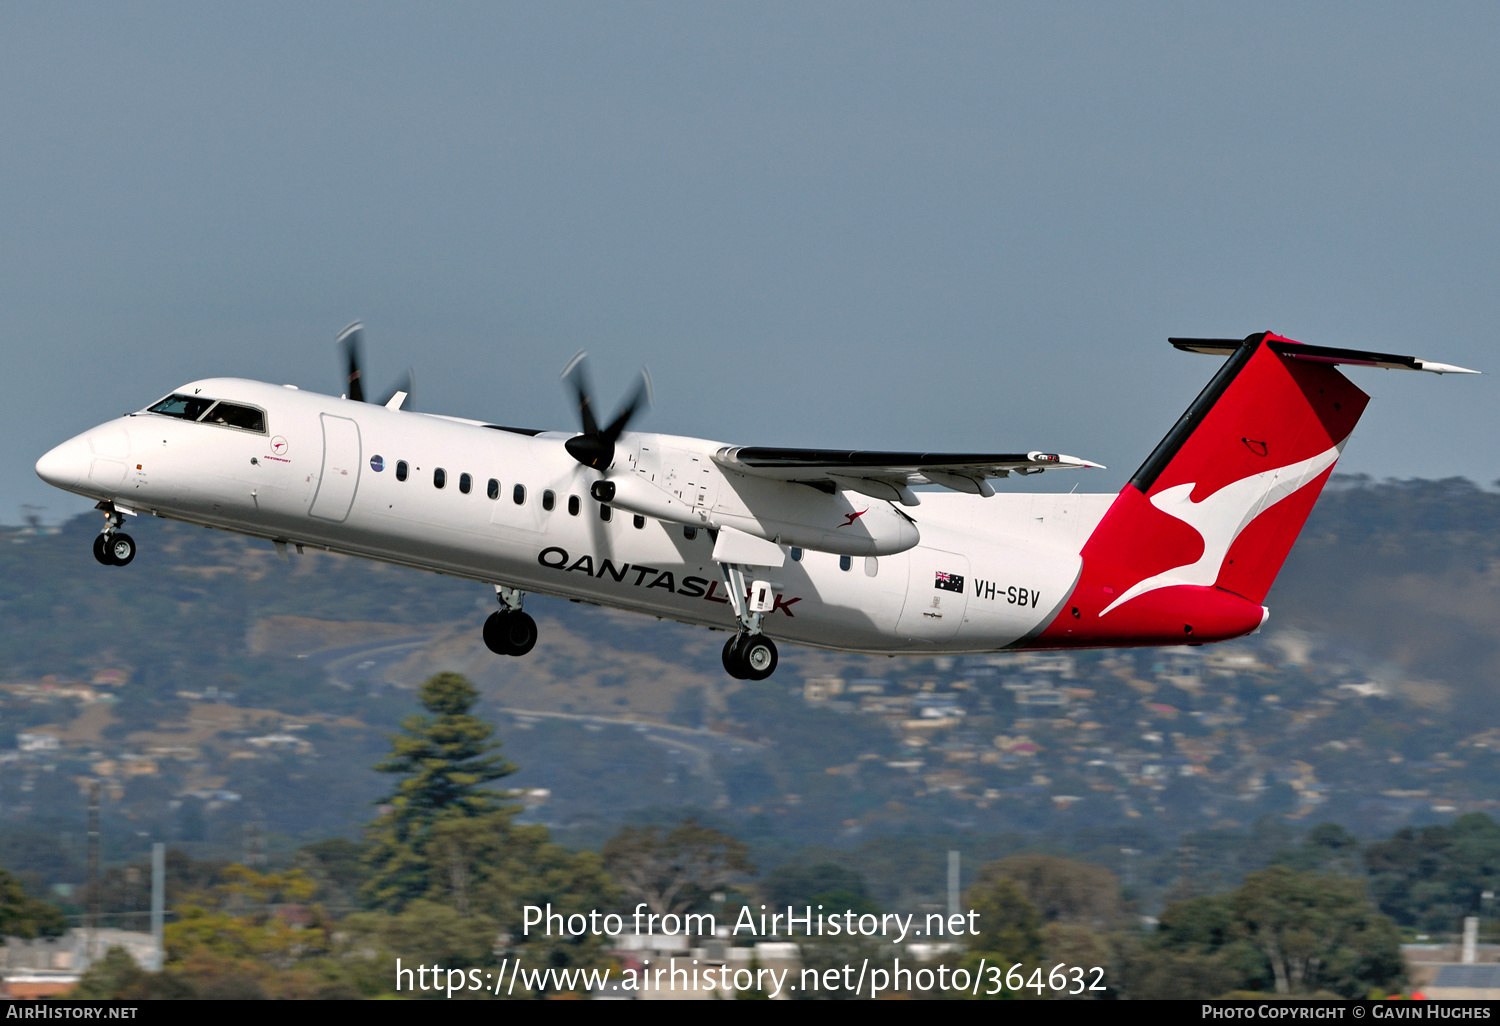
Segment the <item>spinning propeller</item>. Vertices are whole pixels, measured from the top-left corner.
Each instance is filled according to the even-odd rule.
[[[349,399],[366,403],[362,380],[363,348],[363,324],[357,321],[345,328],[338,338],[338,343],[342,350],[347,368],[346,394]],[[401,407],[408,407],[414,388],[414,372],[410,367],[378,403],[385,406],[400,393],[406,394]]]
[[[638,383],[627,401],[609,424],[601,429],[593,413],[593,400],[586,369],[587,354],[580,349],[564,370],[562,376],[574,392],[582,425],[582,434],[569,438],[564,444],[570,455],[583,465],[603,472],[613,463],[615,444],[631,420],[642,407],[649,407],[651,400],[651,381],[648,373],[643,369]]]

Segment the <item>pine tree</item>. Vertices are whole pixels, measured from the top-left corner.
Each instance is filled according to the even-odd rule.
[[[66,921],[61,911],[55,906],[26,894],[21,882],[3,869],[0,869],[0,937],[9,936],[28,938],[59,936],[66,930]]]
[[[608,964],[602,936],[552,936],[543,931],[525,931],[523,907],[551,905],[564,914],[614,909],[621,895],[595,852],[571,852],[551,840],[545,826],[514,824],[515,807],[505,793],[484,786],[516,770],[498,755],[492,727],[468,713],[479,696],[471,684],[458,674],[445,673],[428,680],[419,695],[427,714],[404,719],[402,735],[392,737],[392,754],[375,767],[402,778],[385,800],[390,810],[369,825],[366,864],[371,872],[360,892],[371,911],[343,920],[351,934],[413,964],[435,961],[455,969],[492,965],[496,940],[503,937],[513,953],[524,952],[529,965],[594,967]]]
[[[392,736],[392,753],[375,767],[378,771],[402,775],[394,790],[381,800],[391,809],[369,825],[371,847],[365,859],[373,872],[362,890],[369,904],[395,911],[434,888],[433,874],[442,872],[443,853],[430,851],[436,829],[444,822],[513,813],[506,793],[486,788],[486,784],[515,772],[515,767],[496,754],[500,744],[491,740],[495,728],[469,712],[479,697],[476,688],[458,673],[440,673],[423,684],[418,697],[428,714],[408,716],[402,723],[402,734]]]

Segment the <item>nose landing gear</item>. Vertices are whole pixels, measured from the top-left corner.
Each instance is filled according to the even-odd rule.
[[[537,641],[538,633],[535,622],[531,616],[522,611],[524,593],[517,589],[496,585],[497,598],[503,607],[490,615],[483,626],[483,640],[491,651],[502,655],[521,656],[530,652]]]
[[[124,566],[132,562],[136,554],[136,545],[132,537],[118,530],[124,522],[125,513],[115,508],[112,503],[101,503],[100,508],[105,511],[106,525],[93,543],[93,552],[97,561],[103,565]]]

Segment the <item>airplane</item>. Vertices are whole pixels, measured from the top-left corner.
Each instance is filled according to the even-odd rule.
[[[498,606],[483,625],[483,641],[496,654],[522,657],[537,642],[537,625],[522,605],[531,591],[732,632],[721,653],[725,672],[739,680],[764,681],[778,666],[778,641],[852,652],[896,655],[1208,643],[1255,633],[1269,617],[1262,601],[1369,400],[1338,365],[1466,374],[1478,372],[1412,357],[1309,345],[1264,331],[1241,339],[1169,338],[1176,349],[1226,358],[1212,379],[1118,494],[1031,494],[997,491],[993,481],[1101,465],[1053,452],[915,453],[757,447],[627,429],[651,396],[645,372],[617,415],[600,425],[581,352],[562,374],[576,401],[581,431],[525,429],[413,411],[410,375],[381,402],[364,401],[359,323],[341,335],[350,375],[342,397],[246,379],[213,378],[189,382],[141,410],[90,429],[42,455],[35,471],[51,485],[96,500],[105,522],[93,550],[100,564],[124,567],[136,556],[125,518],[145,514],[269,539],[283,558],[310,547],[476,580],[494,588]]]

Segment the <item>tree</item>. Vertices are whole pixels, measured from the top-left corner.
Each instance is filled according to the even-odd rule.
[[[1403,828],[1386,841],[1369,845],[1364,854],[1371,879],[1371,889],[1381,910],[1399,923],[1438,932],[1456,932],[1465,916],[1477,913],[1481,895],[1485,890],[1500,890],[1500,826],[1483,813],[1460,816],[1448,825],[1435,825],[1419,829]]]
[[[1006,857],[981,869],[981,880],[988,874],[1007,878],[1019,885],[1045,923],[1086,924],[1096,929],[1107,929],[1117,926],[1123,918],[1118,880],[1108,869],[1067,858],[1040,853],[1028,853]]]
[[[870,901],[864,878],[860,873],[833,862],[826,861],[810,865],[791,863],[778,867],[766,875],[761,886],[767,903],[775,908],[821,903],[831,909],[875,912],[878,908]]]
[[[658,826],[626,827],[605,843],[602,852],[604,865],[623,889],[628,905],[644,903],[650,911],[659,914],[682,913],[702,905],[713,892],[722,890],[756,869],[748,857],[748,847],[737,839],[688,818],[664,835]]]
[[[975,954],[982,954],[990,964],[1009,965],[1018,962],[1036,961],[1042,953],[1042,940],[1039,929],[1040,919],[1036,906],[1028,899],[1020,886],[1000,872],[998,863],[991,863],[981,869],[978,880],[964,895],[964,907],[978,913],[976,923],[980,936],[969,940],[970,959],[976,962]]]
[[[1139,1000],[1188,1000],[1220,997],[1234,991],[1240,983],[1241,976],[1220,957],[1193,952],[1168,951],[1129,935],[1121,938],[1124,950],[1108,978],[1109,985],[1126,997]]]
[[[124,948],[116,946],[109,949],[104,958],[95,961],[81,978],[78,986],[68,995],[70,999],[92,1000],[193,999],[200,996],[197,989],[175,972],[150,973],[140,967]]]
[[[1356,875],[1360,873],[1360,844],[1358,838],[1336,823],[1321,823],[1309,830],[1297,847],[1283,850],[1273,859],[1273,863],[1285,865],[1293,870]]]
[[[151,905],[151,863],[147,860],[120,867],[111,867],[102,871],[100,879],[100,905],[105,914],[149,912]],[[186,895],[207,893],[224,880],[222,875],[229,864],[228,860],[194,860],[179,849],[169,848],[165,854],[165,894],[175,903],[182,901]]]
[[[1237,990],[1275,990],[1278,994],[1334,992],[1349,998],[1359,998],[1375,988],[1389,990],[1399,985],[1405,975],[1396,928],[1368,902],[1362,882],[1344,877],[1313,873],[1299,873],[1280,865],[1249,875],[1242,886],[1230,894],[1175,903],[1163,913],[1156,947],[1164,952],[1209,957],[1238,977]]]
[[[779,867],[768,875],[761,886],[773,911],[791,906],[797,911],[811,905],[816,915],[820,905],[824,915],[839,916],[851,911],[857,916],[868,914],[881,915],[882,909],[868,896],[863,876],[832,861],[809,865],[793,863]],[[829,934],[797,937],[803,972],[812,971],[820,981],[828,970],[841,970],[845,966],[877,963],[890,952],[889,939],[844,932],[836,936]],[[799,987],[791,996],[805,1000],[852,1000],[860,996],[844,987],[829,989]]]
[[[1404,974],[1398,934],[1391,922],[1369,905],[1361,881],[1272,867],[1248,877],[1244,885],[1230,896],[1230,905],[1245,935],[1260,949],[1271,967],[1277,993],[1305,992],[1325,987],[1356,999],[1373,987],[1398,982]]]
[[[469,713],[479,694],[462,676],[445,672],[428,680],[419,694],[427,713],[403,720],[403,734],[393,738],[393,753],[375,768],[403,776],[387,800],[391,808],[370,825],[364,864],[372,870],[360,892],[371,911],[345,920],[367,951],[373,946],[410,964],[440,962],[457,969],[491,964],[499,947],[522,953],[529,964],[589,967],[604,964],[603,937],[524,928],[524,906],[547,907],[564,916],[615,907],[621,896],[594,852],[573,853],[552,842],[545,827],[514,824],[507,794],[483,786],[515,770],[495,753],[492,726]],[[324,873],[348,862],[351,850],[341,847],[308,853]]]
[[[299,849],[294,858],[294,866],[304,871],[317,885],[316,900],[333,909],[346,910],[353,906],[366,875],[363,859],[366,846],[339,836],[306,845]]]
[[[66,921],[61,911],[51,904],[26,894],[19,880],[4,870],[0,868],[0,936],[14,936],[26,938],[35,938],[39,936],[61,936],[66,930]]]
[[[375,906],[397,912],[407,902],[427,893],[433,886],[432,874],[451,861],[429,849],[437,824],[447,819],[471,818],[508,812],[507,795],[483,786],[514,772],[515,768],[495,752],[500,745],[490,740],[494,727],[468,712],[478,699],[478,692],[462,675],[441,672],[424,683],[418,695],[428,715],[411,715],[402,721],[403,735],[392,736],[392,754],[374,767],[381,772],[403,775],[393,792],[382,799],[391,809],[371,824],[366,862],[372,871],[362,890],[365,899]]]

